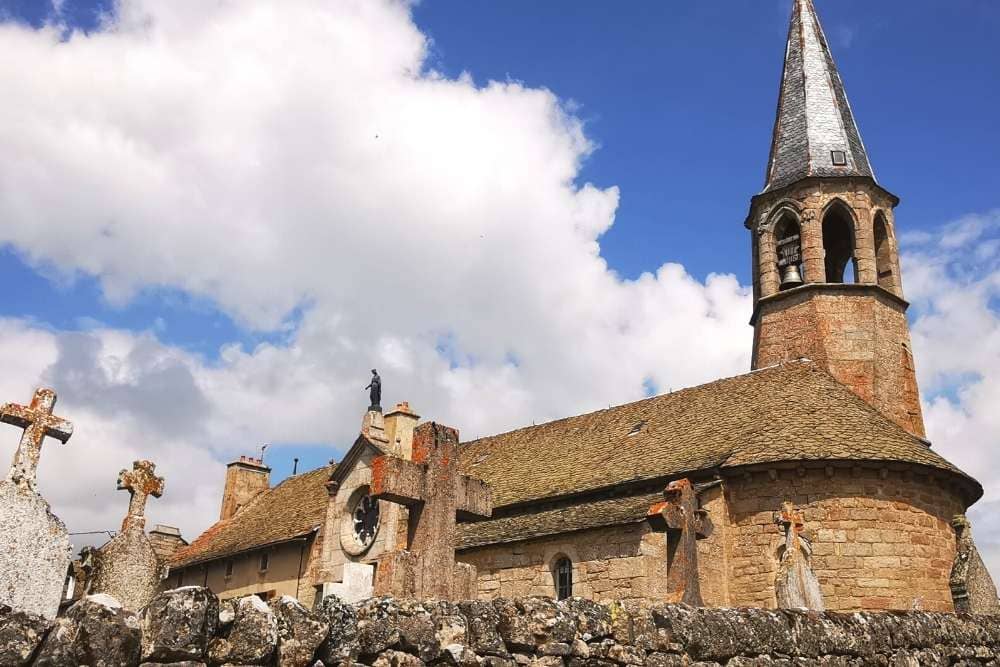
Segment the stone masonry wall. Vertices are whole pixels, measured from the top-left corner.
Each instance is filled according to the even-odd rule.
[[[950,520],[965,510],[961,499],[948,483],[929,476],[924,468],[900,469],[832,468],[763,471],[727,479],[728,526],[731,574],[728,597],[722,605],[775,607],[774,585],[783,534],[773,522],[773,512],[787,499],[803,511],[813,550],[812,565],[822,587],[827,609],[841,611],[891,609],[954,610],[948,581],[957,546]]]
[[[762,368],[800,358],[808,358],[823,367],[835,378],[907,431],[922,436],[924,432],[908,325],[903,305],[875,286],[805,286],[761,302],[755,323],[755,338],[753,352],[753,369]]]
[[[298,666],[367,665],[374,667],[418,667],[429,664],[463,667],[667,667],[696,664],[700,667],[897,665],[903,667],[1000,665],[1000,617],[917,612],[840,614],[752,609],[698,609],[677,605],[658,605],[646,608],[622,603],[603,605],[576,598],[559,602],[544,598],[501,599],[457,603],[405,601],[377,597],[351,606],[329,597],[313,612],[288,597],[265,604],[254,596],[223,604],[204,588],[190,587],[164,592],[139,614],[125,611],[109,596],[87,596],[55,622],[0,606],[0,665],[148,665],[204,666],[229,664]]]
[[[648,524],[639,523],[570,533],[509,544],[502,544],[458,552],[457,560],[477,566],[480,599],[536,595],[555,597],[553,567],[558,557],[565,556],[573,562],[573,594],[598,601],[652,599],[663,596],[657,586],[662,584],[666,550],[664,534],[650,531]]]

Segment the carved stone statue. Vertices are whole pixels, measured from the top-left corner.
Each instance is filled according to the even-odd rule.
[[[802,516],[791,503],[785,501],[780,512],[775,513],[774,520],[785,532],[785,542],[779,566],[775,589],[779,609],[808,609],[822,612],[825,607],[819,582],[810,565],[811,544],[804,534],[804,521]]]
[[[370,383],[365,389],[370,390],[370,402],[369,411],[381,412],[381,380],[376,369],[372,369],[372,378]]]
[[[983,560],[973,540],[971,526],[965,515],[956,515],[951,523],[955,530],[957,543],[957,551],[951,575],[950,582],[956,613],[992,614],[1000,614],[1000,602],[997,595],[997,589]]]

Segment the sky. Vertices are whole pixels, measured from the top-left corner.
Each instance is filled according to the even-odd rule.
[[[370,367],[381,370],[385,406],[406,399],[423,417],[454,425],[468,439],[746,372],[750,353],[749,236],[743,225],[750,197],[762,189],[791,0],[680,0],[621,3],[457,0],[246,0],[236,3],[195,0],[0,0],[0,282],[0,399],[25,402],[42,383],[60,392],[58,411],[77,425],[68,445],[45,444],[39,486],[73,532],[115,530],[128,503],[114,488],[117,471],[139,457],[155,460],[167,491],[149,507],[150,522],[180,526],[190,539],[217,517],[225,462],[267,444],[273,480],[339,457],[358,433]],[[987,495],[972,512],[977,541],[1000,573],[1000,414],[1000,159],[996,110],[1000,104],[1000,6],[991,0],[911,1],[816,0],[878,179],[902,199],[896,218],[925,419],[934,448],[983,482]],[[18,435],[9,428],[0,447],[12,451]]]

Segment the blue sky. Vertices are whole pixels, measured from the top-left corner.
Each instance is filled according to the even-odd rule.
[[[548,89],[573,104],[598,148],[585,162],[577,180],[622,189],[615,226],[601,239],[601,253],[613,270],[631,279],[668,261],[679,262],[700,279],[712,272],[735,273],[743,284],[749,281],[748,238],[742,226],[750,196],[761,189],[776,101],[790,2],[786,0],[744,0],[729,2],[635,2],[625,12],[615,3],[463,0],[427,0],[414,7],[415,22],[433,41],[429,65],[452,77],[467,72],[478,82],[513,80]],[[1000,6],[988,0],[933,2],[817,2],[879,179],[903,199],[897,215],[901,232],[932,228],[961,215],[995,208],[1000,174],[998,123],[1000,56],[994,40],[1000,25]],[[222,344],[236,340],[249,347],[274,336],[240,327],[209,302],[169,289],[150,288],[124,307],[107,305],[96,282],[83,277],[72,283],[50,280],[21,261],[9,247],[0,256],[0,280],[19,287],[0,307],[0,314],[33,317],[61,328],[86,327],[95,319],[114,326],[158,330],[163,340],[212,357]],[[93,30],[110,1],[65,0],[61,14],[71,28]],[[52,17],[52,7],[40,0],[0,0],[4,16],[38,25]]]
[[[130,456],[157,456],[193,501],[163,500],[164,520],[198,531],[205,521],[189,519],[216,504],[222,461],[270,442],[276,479],[288,473],[294,455],[309,469],[339,454],[355,434],[370,366],[383,367],[388,403],[407,398],[425,415],[458,424],[466,435],[481,435],[746,371],[750,344],[749,239],[743,224],[750,198],[763,184],[791,2],[787,0],[629,2],[427,0],[406,11],[372,0],[373,14],[337,12],[342,3],[248,1],[237,10],[223,3],[127,1],[127,15],[99,18],[111,2],[0,0],[10,104],[0,140],[11,170],[0,169],[0,280],[9,287],[0,306],[8,346],[35,346],[0,388],[11,392],[41,381],[60,382],[65,407],[80,416],[79,440],[115,470]],[[1000,5],[990,0],[918,1],[815,0],[880,182],[902,198],[897,217],[925,407],[948,455],[1000,490],[1000,472],[972,445],[1000,434],[986,407],[1000,391],[989,370],[1000,367],[996,248],[1000,215],[999,49]],[[107,496],[95,493],[95,502],[69,518],[80,529],[114,525]],[[65,460],[86,471],[80,483],[101,479],[102,469],[70,447]],[[163,423],[164,404],[189,417],[183,430]],[[954,330],[986,343],[973,355]]]

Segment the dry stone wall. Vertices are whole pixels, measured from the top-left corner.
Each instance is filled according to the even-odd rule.
[[[74,666],[237,665],[416,667],[429,664],[461,667],[623,667],[821,665],[864,666],[1000,665],[1000,616],[974,616],[924,612],[872,613],[817,613],[755,609],[697,609],[679,605],[640,606],[627,603],[600,604],[578,598],[559,602],[543,597],[453,603],[436,601],[422,602],[375,598],[349,606],[330,596],[311,612],[289,596],[265,603],[254,597],[220,603],[206,588],[188,587],[162,593],[141,613],[128,612],[107,595],[85,597],[55,622],[0,606],[0,665]]]

